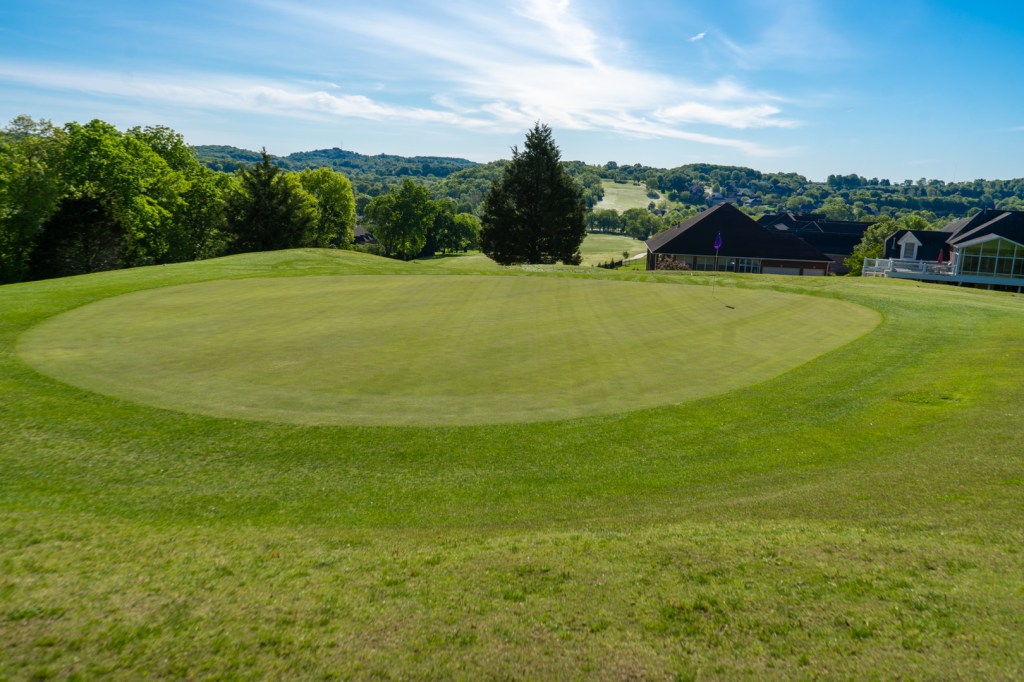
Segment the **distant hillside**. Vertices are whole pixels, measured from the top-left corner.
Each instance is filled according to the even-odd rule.
[[[432,185],[456,172],[475,168],[481,164],[459,158],[424,156],[411,157],[383,154],[371,156],[336,148],[292,153],[283,157],[272,156],[273,163],[290,171],[326,167],[342,173],[351,180],[357,194],[376,196],[401,183],[404,178],[411,178],[423,184]],[[260,161],[259,152],[229,146],[213,145],[201,145],[193,147],[201,163],[212,169],[231,173],[245,165]]]
[[[951,182],[923,179],[898,182],[855,175],[830,175],[825,182],[814,182],[796,173],[764,173],[749,168],[698,163],[669,168],[609,163],[599,166],[566,160],[565,167],[582,186],[589,206],[595,206],[604,196],[605,181],[655,192],[670,202],[701,208],[730,200],[754,215],[787,211],[824,213],[834,220],[870,220],[880,215],[898,216],[915,211],[934,224],[969,215],[983,209],[1024,210],[1024,179]],[[336,148],[274,156],[274,162],[289,170],[328,167],[343,173],[352,180],[356,193],[370,197],[386,192],[407,177],[432,188],[436,195],[454,198],[463,211],[479,212],[483,196],[505,162],[480,164],[456,157],[406,157],[382,154],[370,156]],[[259,160],[259,153],[230,146],[195,146],[200,161],[212,169],[229,172]]]
[[[229,172],[233,172],[245,165],[257,162],[261,159],[259,152],[221,145],[201,145],[193,147],[200,162],[214,170]],[[279,157],[271,157],[281,165]]]
[[[289,170],[326,167],[342,172],[349,176],[370,175],[377,177],[422,177],[443,178],[457,171],[475,167],[477,163],[460,158],[424,156],[411,157],[383,154],[370,156],[337,148],[292,153],[283,157],[271,156],[276,164]],[[221,145],[200,145],[194,147],[201,162],[213,169],[231,172],[246,164],[260,160],[259,152]]]
[[[271,156],[273,163],[288,170],[327,167],[342,173],[351,180],[357,194],[376,196],[401,183],[402,179],[409,178],[432,187],[437,195],[454,198],[462,211],[469,212],[478,211],[484,196],[493,182],[498,179],[507,161],[503,160],[482,164],[459,158],[425,156],[407,157],[383,154],[370,156],[337,148],[291,153],[285,157]],[[225,172],[233,172],[239,168],[259,161],[261,153],[229,146],[201,145],[193,147],[201,163],[212,169]],[[565,163],[567,169],[582,186],[589,206],[599,201],[602,195],[600,179],[596,173],[597,168],[574,161]]]

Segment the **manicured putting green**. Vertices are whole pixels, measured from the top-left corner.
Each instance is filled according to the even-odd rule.
[[[408,276],[309,277],[227,280],[149,290],[106,299],[60,315],[28,331],[19,341],[18,354],[37,370],[78,387],[148,405],[215,416],[309,424],[475,424],[560,419],[676,403],[765,380],[864,334],[880,320],[876,312],[846,302],[770,292],[719,288],[715,299],[710,288],[667,284],[527,276]]]

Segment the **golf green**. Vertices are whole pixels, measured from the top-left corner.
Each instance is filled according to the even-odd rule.
[[[225,280],[153,289],[102,300],[54,317],[24,333],[17,353],[38,371],[80,388],[147,405],[221,417],[306,424],[474,424],[550,420],[625,411],[680,402],[745,386],[772,377],[865,334],[881,320],[877,312],[843,301],[773,292],[649,283],[524,276],[434,275],[378,276],[367,275]]]

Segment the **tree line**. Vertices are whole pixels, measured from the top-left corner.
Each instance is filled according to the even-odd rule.
[[[337,148],[293,153],[283,157],[270,156],[272,163],[287,170],[327,167],[345,174],[352,183],[356,199],[357,211],[360,215],[372,199],[390,192],[409,180],[428,188],[435,197],[447,197],[455,200],[458,213],[471,213],[480,217],[483,210],[483,200],[492,183],[500,177],[508,161],[502,160],[481,164],[462,159],[446,157],[406,157],[384,154],[369,156]],[[260,160],[258,152],[227,146],[204,145],[195,147],[199,160],[211,169],[232,172]],[[587,207],[591,208],[603,198],[602,178],[597,168],[578,161],[565,161],[561,164],[581,187]]]
[[[670,201],[697,206],[709,205],[722,198],[733,200],[754,215],[787,212],[812,212],[826,215],[833,220],[871,221],[886,216],[897,219],[907,214],[917,214],[932,222],[963,218],[984,209],[1024,210],[1024,178],[1009,180],[975,180],[949,183],[923,178],[898,182],[855,175],[830,175],[825,182],[815,182],[795,173],[764,173],[744,167],[690,164],[670,169],[661,169],[642,166],[619,166],[611,161],[603,167],[602,176],[621,182],[633,182],[664,194]]]
[[[603,196],[602,180],[640,185],[666,199],[673,206],[683,211],[709,206],[726,197],[754,216],[790,211],[822,213],[835,220],[869,221],[885,216],[896,218],[915,212],[932,222],[964,217],[983,209],[1024,210],[1024,178],[1005,180],[974,180],[950,183],[925,179],[894,181],[857,175],[831,175],[823,182],[816,182],[796,173],[765,173],[745,167],[695,163],[664,169],[640,164],[625,165],[610,161],[600,166],[579,161],[562,161],[562,165],[582,188],[588,209],[596,206]],[[484,195],[509,161],[476,164],[467,160],[437,157],[364,156],[338,149],[293,154],[274,161],[287,169],[303,163],[327,164],[352,178],[359,212],[376,196],[387,193],[408,178],[430,189],[434,195],[452,198],[461,212],[482,216]],[[229,169],[233,162],[252,163],[257,153],[228,147],[201,147],[200,160],[215,168]]]
[[[521,170],[528,161],[551,188],[572,193],[567,206],[582,205],[579,217],[586,230],[622,234],[642,240],[689,218],[708,205],[724,200],[734,201],[752,216],[788,210],[821,212],[833,220],[879,221],[877,233],[908,221],[935,226],[988,207],[1024,210],[1024,180],[947,183],[923,180],[898,183],[853,175],[831,175],[825,183],[811,183],[797,173],[763,173],[740,167],[692,164],[671,169],[562,161],[548,127],[539,125],[527,135],[527,148],[521,153],[513,147],[513,160],[480,164],[442,157],[367,157],[338,149],[289,155],[285,162],[266,153],[204,146],[205,158],[168,127],[134,127],[122,132],[101,120],[59,126],[21,116],[0,131],[0,283],[70,275],[117,268],[186,261],[233,253],[300,247],[352,248],[357,219],[361,216],[377,243],[360,247],[385,256],[405,259],[472,249],[479,243],[498,262],[572,262],[576,259],[568,246],[548,244],[509,224],[508,231],[522,237],[515,249],[530,254],[523,261],[509,255],[490,227],[515,214],[514,205],[495,213],[501,191],[518,192],[517,205],[529,205]],[[621,212],[595,208],[608,179],[646,185],[650,204]],[[378,169],[391,174],[365,195],[336,167],[358,166],[362,183]],[[857,259],[878,248],[870,239],[856,255]],[[535,207],[515,220],[532,222],[540,209]]]
[[[65,276],[112,269],[195,260],[234,253],[302,247],[352,248],[357,219],[354,187],[345,175],[323,166],[289,171],[279,166],[264,150],[229,173],[209,169],[179,134],[167,127],[133,127],[123,132],[101,120],[57,126],[48,121],[19,116],[0,131],[0,283]],[[435,200],[415,190],[419,187],[408,179],[397,188],[368,201],[374,232],[381,235],[379,248],[384,255],[404,258],[469,248],[475,244],[480,222],[473,216],[461,215],[452,199]],[[415,214],[422,221],[413,226],[401,217],[411,201],[421,203]]]

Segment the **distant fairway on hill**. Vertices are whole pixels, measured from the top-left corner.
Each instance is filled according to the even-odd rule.
[[[614,209],[620,213],[631,208],[646,208],[652,199],[647,196],[648,189],[644,186],[631,183],[618,183],[607,179],[602,181],[605,194],[603,198],[594,208],[599,209]]]
[[[411,275],[233,280],[164,288],[107,299],[51,319],[21,337],[19,355],[39,370],[80,387],[160,407],[213,415],[309,424],[461,424],[533,421],[636,410],[724,392],[769,378],[866,333],[879,321],[876,312],[847,303],[762,291],[728,290],[713,298],[709,289],[638,283],[538,277],[422,276]],[[649,371],[658,364],[674,368],[673,372]]]

